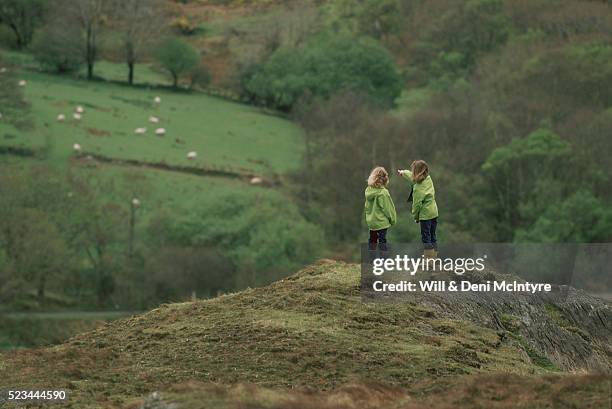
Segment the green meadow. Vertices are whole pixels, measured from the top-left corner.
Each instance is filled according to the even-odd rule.
[[[73,152],[73,144],[79,144],[83,152],[119,159],[184,166],[221,168],[255,174],[268,173],[282,173],[297,168],[301,154],[301,131],[290,122],[282,118],[262,113],[256,108],[197,93],[175,92],[163,89],[135,88],[104,82],[87,82],[76,79],[23,70],[21,78],[27,81],[24,91],[25,97],[31,104],[31,116],[34,122],[33,129],[19,131],[7,124],[0,124],[0,145],[16,146],[34,149],[48,147],[49,158],[55,161],[65,161]],[[73,114],[78,105],[85,109],[80,120],[74,119]],[[187,160],[187,152],[198,152],[195,160]],[[160,127],[166,130],[162,137],[154,132]],[[145,134],[135,134],[136,128],[146,128]],[[162,99],[160,105],[153,102],[156,95]],[[107,68],[117,69],[116,64],[106,63]],[[56,119],[62,113],[66,119],[61,122]],[[158,123],[149,122],[152,116],[159,119]]]

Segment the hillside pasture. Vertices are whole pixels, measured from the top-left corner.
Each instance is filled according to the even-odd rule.
[[[0,124],[0,146],[16,146],[37,149],[50,146],[50,156],[63,161],[73,153],[73,144],[80,144],[83,153],[91,153],[110,158],[184,166],[221,168],[252,173],[283,173],[296,167],[301,157],[301,131],[285,119],[265,114],[255,108],[196,93],[174,92],[164,89],[133,88],[104,82],[89,83],[65,77],[54,76],[24,70],[22,77],[28,82],[24,90],[25,96],[32,106],[33,129],[19,131],[6,123]],[[77,106],[82,106],[85,112],[76,120],[73,116]],[[197,151],[197,159],[187,160],[187,152]],[[155,130],[163,127],[165,134],[157,136]],[[144,134],[135,133],[136,128],[147,128]],[[154,103],[154,96],[161,96],[161,104]],[[56,119],[61,113],[66,117],[61,123]],[[157,117],[160,122],[150,123],[150,117]]]

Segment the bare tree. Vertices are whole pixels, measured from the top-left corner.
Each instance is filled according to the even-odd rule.
[[[133,85],[135,66],[136,62],[140,61],[154,42],[167,27],[168,11],[163,0],[117,0],[114,4],[114,12],[122,33],[122,42],[125,54],[125,60],[128,66],[128,83]]]
[[[18,49],[22,49],[31,42],[35,28],[43,22],[48,8],[48,4],[42,0],[2,0],[0,3],[0,24],[4,24],[15,34],[15,44]]]
[[[64,24],[76,24],[82,32],[84,40],[84,59],[87,65],[87,78],[92,80],[93,76],[94,65],[98,55],[98,42],[101,29],[106,17],[105,14],[110,8],[111,4],[110,0],[65,0],[56,8],[58,15],[58,21]]]

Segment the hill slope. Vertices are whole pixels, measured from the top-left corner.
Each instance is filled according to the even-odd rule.
[[[302,146],[300,129],[286,119],[266,114],[256,108],[197,93],[179,93],[161,89],[133,88],[105,82],[89,82],[24,70],[19,77],[28,81],[23,94],[32,105],[33,129],[21,131],[6,123],[0,123],[0,146],[37,149],[52,148],[48,156],[61,164],[73,151],[73,144],[78,143],[84,152],[109,158],[199,168],[219,168],[236,172],[259,173],[282,173],[294,169],[300,159]],[[86,110],[79,121],[72,118],[76,106],[81,106]],[[194,160],[188,160],[186,154],[195,150],[199,156]],[[165,137],[156,136],[155,131],[158,127],[166,130]],[[146,128],[146,134],[134,134],[137,128]],[[60,114],[65,115],[65,121],[59,123],[55,118]],[[154,96],[160,96],[162,101],[158,106],[153,101]],[[150,117],[156,117],[159,123],[150,123]]]
[[[46,349],[5,353],[0,370],[0,388],[35,386],[66,388],[71,392],[70,407],[122,407],[131,400],[153,391],[173,389],[180,396],[240,396],[218,387],[189,383],[187,387],[171,386],[193,381],[220,384],[255,383],[261,387],[327,390],[363,382],[379,382],[389,385],[379,390],[386,400],[418,395],[428,399],[455,384],[458,395],[486,384],[483,374],[494,384],[524,385],[526,393],[539,382],[549,386],[564,384],[585,402],[603,403],[608,396],[610,376],[567,378],[553,362],[559,361],[528,339],[522,338],[515,328],[496,328],[460,319],[434,298],[426,305],[423,301],[394,304],[361,303],[359,288],[359,266],[335,262],[320,262],[272,285],[204,301],[163,306],[146,314],[111,323],[97,330],[77,336],[64,345]],[[610,305],[592,297],[586,301],[600,311],[603,338],[589,331],[589,322],[572,322],[572,314],[565,318],[591,340],[585,344],[590,353],[597,352],[607,373],[612,366],[610,347]],[[580,296],[576,295],[558,309],[582,308]],[[362,392],[374,397],[376,387],[364,387],[366,391],[348,395],[355,399]],[[572,332],[550,317],[548,327]],[[344,393],[341,389],[318,397],[323,400]],[[279,399],[300,399],[281,389]],[[534,303],[528,309],[545,308]]]

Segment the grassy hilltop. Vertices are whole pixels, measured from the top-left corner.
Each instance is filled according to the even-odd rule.
[[[254,407],[418,407],[417,403],[426,402],[444,407],[462,402],[465,407],[561,407],[602,408],[609,401],[610,375],[570,375],[532,349],[532,342],[513,335],[517,328],[496,329],[462,319],[432,303],[412,302],[393,304],[362,303],[359,291],[359,266],[329,261],[316,264],[272,285],[203,301],[164,305],[146,314],[110,323],[101,328],[75,337],[65,344],[45,349],[5,352],[0,369],[0,388],[43,385],[70,391],[68,408],[139,408],[142,397],[154,391],[161,391],[164,400],[180,402],[178,408],[240,407],[243,398],[255,399]],[[584,334],[591,339],[587,348],[594,348],[599,341],[595,334]],[[604,317],[610,306],[593,299],[588,300],[602,307]],[[609,354],[603,363],[609,367],[612,363]]]

